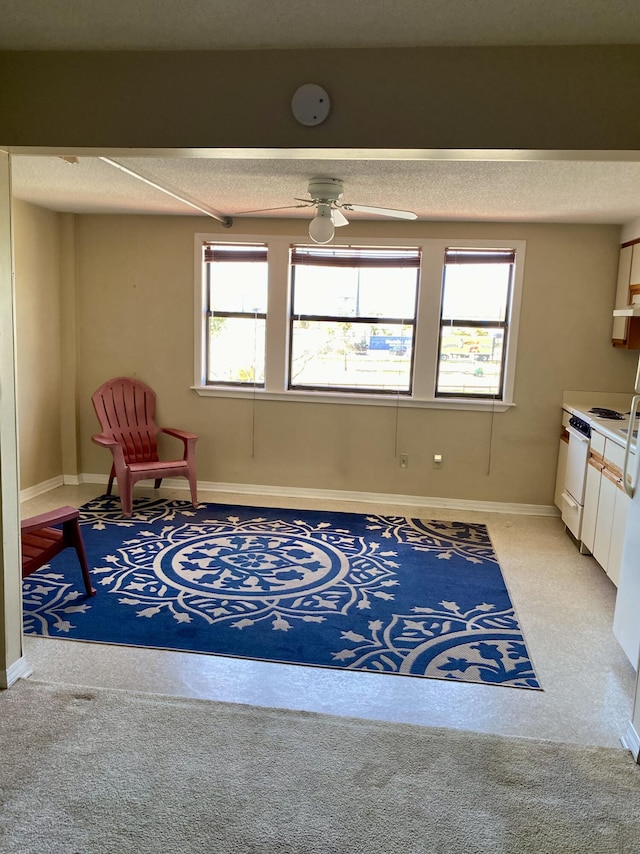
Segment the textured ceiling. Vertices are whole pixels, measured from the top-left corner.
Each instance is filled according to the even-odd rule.
[[[0,0],[0,50],[221,49],[299,48],[453,45],[640,44],[640,2],[636,0],[403,0],[325,0],[317,4],[289,0],[103,0]],[[242,211],[293,205],[296,197],[305,198],[308,180],[316,176],[338,177],[345,181],[345,202],[413,210],[424,219],[543,221],[623,223],[640,216],[640,162],[622,162],[450,160],[415,160],[346,155],[299,160],[285,152],[271,160],[261,152],[253,160],[217,153],[211,158],[118,158],[122,162],[160,184],[228,216]],[[58,211],[192,214],[194,209],[92,157],[82,157],[73,166],[56,157],[13,156],[14,196]],[[293,216],[310,214],[293,208],[263,215]]]
[[[439,45],[629,44],[640,43],[640,3],[636,0],[451,0],[323,0],[317,4],[293,0],[103,0],[0,0],[0,49],[26,50],[61,49],[95,50],[104,49],[184,50],[344,47],[377,47]]]
[[[308,179],[318,176],[343,179],[346,202],[412,210],[422,219],[449,220],[623,223],[640,216],[640,162],[582,161],[480,161],[365,159],[253,159],[221,158],[120,158],[116,160],[159,185],[220,214],[234,216],[261,208],[286,208],[259,215],[283,217],[309,216],[309,211],[295,209],[296,198],[306,198]],[[193,208],[94,157],[79,157],[77,163],[66,163],[61,157],[19,156],[12,157],[13,192],[15,197],[55,210],[82,213],[110,212],[115,213],[194,214]]]

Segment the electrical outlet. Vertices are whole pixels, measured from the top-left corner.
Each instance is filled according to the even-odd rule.
[[[409,457],[408,454],[401,454],[399,459],[399,463],[400,467],[404,469],[408,468],[409,461]]]
[[[437,469],[441,468],[443,459],[441,454],[434,454],[433,459],[433,467]]]

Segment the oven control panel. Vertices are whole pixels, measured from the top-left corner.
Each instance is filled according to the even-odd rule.
[[[573,415],[569,420],[569,425],[586,437],[591,437],[591,428],[590,424],[586,421],[575,415]]]

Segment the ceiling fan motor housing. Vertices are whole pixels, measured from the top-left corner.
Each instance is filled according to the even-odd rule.
[[[308,192],[311,198],[315,201],[335,202],[343,196],[343,183],[340,179],[330,178],[317,178],[310,181],[308,187]]]

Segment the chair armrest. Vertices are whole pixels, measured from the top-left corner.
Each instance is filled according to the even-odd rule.
[[[119,448],[119,443],[114,439],[103,434],[94,434],[91,438],[93,442],[97,444],[111,449],[117,445]]]
[[[161,428],[160,432],[166,433],[168,435],[173,436],[185,442],[190,441],[195,441],[199,438],[198,435],[185,431],[173,428]]]
[[[118,441],[110,437],[103,434],[94,434],[91,438],[94,443],[106,448],[112,452],[114,465],[117,470],[121,470],[125,465],[124,453],[122,448]]]
[[[71,506],[64,506],[54,510],[35,516],[27,518],[21,521],[21,533],[28,533],[41,528],[55,526],[79,517],[79,510]]]
[[[195,434],[173,428],[160,428],[160,432],[178,439],[182,441],[183,445],[183,459],[190,465],[192,465],[195,457],[195,444],[199,437]]]

